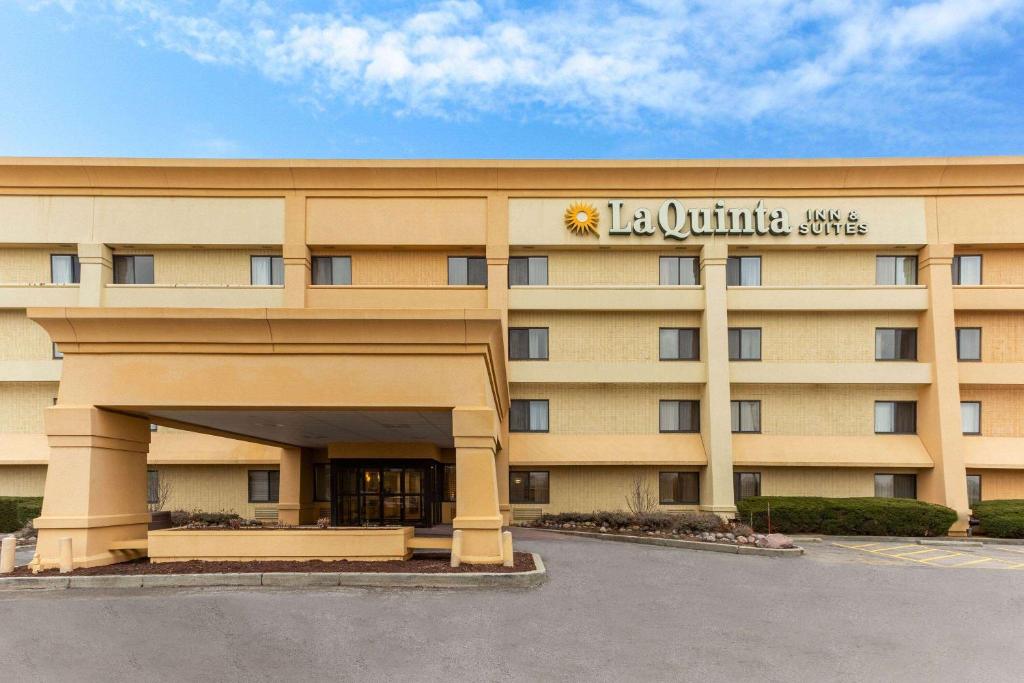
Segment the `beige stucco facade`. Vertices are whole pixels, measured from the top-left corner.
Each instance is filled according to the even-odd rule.
[[[145,529],[145,471],[155,470],[172,491],[165,506],[308,523],[343,506],[341,488],[316,489],[314,471],[340,488],[346,470],[368,476],[426,477],[432,522],[454,520],[467,562],[501,558],[500,528],[518,513],[624,508],[627,489],[639,479],[660,498],[660,474],[697,473],[700,492],[697,501],[664,500],[661,508],[735,512],[735,472],[758,474],[761,494],[874,496],[876,474],[914,474],[918,498],[956,508],[966,526],[968,476],[981,476],[982,498],[1024,496],[1024,428],[1019,420],[1024,377],[1024,161],[1020,158],[679,162],[257,161],[0,159],[0,494],[47,494],[41,528],[80,539],[82,564],[108,561],[110,544],[127,544]],[[901,361],[876,360],[876,329],[916,329],[915,356]],[[877,433],[876,402],[914,403],[914,429],[904,434]],[[700,351],[693,360],[663,360],[659,339],[664,328],[695,329]],[[546,330],[546,355],[535,359],[509,358],[508,327]],[[699,419],[686,434],[664,430],[661,401],[698,401]],[[153,283],[114,283],[114,260],[131,255],[153,256]],[[544,257],[544,281],[508,286],[509,258]],[[348,257],[350,282],[312,282],[315,256]],[[760,330],[757,359],[730,358],[729,328]],[[662,282],[662,257],[694,258],[696,283]],[[734,434],[730,414],[733,401],[760,401],[757,428]],[[982,328],[980,361],[957,360],[957,327]],[[879,282],[879,257],[910,257],[911,282]],[[980,283],[952,285],[953,259],[978,254],[982,260]],[[132,461],[82,495],[82,458],[95,465]],[[50,255],[78,255],[79,282],[52,283]],[[251,257],[281,257],[281,283],[253,283]],[[487,281],[450,280],[450,258],[479,258]],[[758,257],[758,281],[737,286],[728,279],[733,257]],[[253,500],[250,471],[278,473],[277,500]],[[565,210],[577,201],[593,207],[595,229],[567,230]],[[962,434],[960,401],[981,402],[980,435]],[[546,420],[522,430],[519,401],[546,402]],[[538,473],[527,490],[509,479],[509,471]],[[104,486],[130,489],[121,500],[102,502]],[[402,498],[406,512],[426,502]],[[54,555],[41,541],[44,565]]]

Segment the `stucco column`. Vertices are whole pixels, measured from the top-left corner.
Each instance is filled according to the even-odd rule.
[[[283,524],[296,525],[300,524],[302,491],[301,492],[302,474],[302,450],[297,447],[281,448],[279,479],[278,518]]]
[[[508,227],[508,195],[488,195],[487,202],[487,237],[486,252],[488,272],[488,282],[487,301],[488,308],[499,312],[501,316],[502,339],[508,339],[508,268],[509,250]],[[500,510],[505,525],[511,522],[511,507],[509,501],[509,454],[507,448],[499,447],[496,456],[496,469]],[[508,444],[508,417],[507,413],[501,423],[500,434],[500,443]],[[507,369],[507,357],[504,361]]]
[[[932,363],[934,380],[920,389],[918,404],[918,433],[935,466],[918,474],[918,497],[922,500],[947,506],[957,511],[958,519],[950,531],[951,535],[965,535],[968,524],[968,509],[964,455],[964,439],[962,430],[951,269],[953,244],[932,244],[921,250],[919,256],[919,282],[928,287],[929,307],[921,316],[919,331],[919,360]]]
[[[67,536],[72,539],[73,567],[88,567],[110,564],[141,555],[138,551],[110,551],[110,544],[116,541],[146,539],[150,514],[147,507],[147,454],[151,437],[148,420],[110,412],[91,406],[60,406],[46,407],[44,414],[50,452],[41,516],[34,522],[39,534],[33,567],[43,569],[59,566],[59,540]]]
[[[306,304],[306,291],[311,282],[311,255],[306,240],[306,195],[290,194],[285,197],[285,220],[282,251],[284,271],[284,306],[290,308],[304,308]]]
[[[111,248],[105,244],[79,244],[78,249],[80,267],[79,306],[96,307],[103,305],[106,285],[113,283],[113,265]]]
[[[724,242],[709,242],[703,246],[700,259],[701,281],[706,295],[701,330],[701,353],[707,376],[701,399],[701,435],[708,463],[701,481],[701,509],[714,512],[725,517],[734,517],[736,510],[734,501],[730,399],[731,395],[728,349],[728,322],[726,276],[728,245]]]
[[[503,522],[500,512],[496,468],[499,427],[496,412],[488,407],[456,407],[453,411],[453,430],[456,454],[456,512],[452,528],[462,531],[462,548],[459,561],[469,563],[500,563],[503,557],[501,533]]]

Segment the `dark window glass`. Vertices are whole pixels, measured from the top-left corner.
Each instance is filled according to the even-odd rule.
[[[958,255],[953,257],[952,268],[952,281],[954,285],[964,285],[969,286],[982,284],[982,255]]]
[[[659,503],[663,505],[682,504],[699,504],[699,474],[695,472],[660,472],[659,477]]]
[[[982,480],[981,475],[967,475],[966,477],[968,501],[971,507],[982,501]]]
[[[250,503],[277,503],[279,494],[279,470],[250,470],[248,474],[248,490]]]
[[[875,406],[875,432],[881,434],[916,434],[916,401],[876,401]]]
[[[917,284],[917,256],[876,256],[876,285],[900,286]]]
[[[758,400],[733,400],[730,405],[731,409],[731,422],[732,432],[737,433],[757,433],[761,431],[760,419],[761,407],[761,402]]]
[[[283,269],[283,258],[280,256],[251,256],[251,285],[280,286],[284,284]]]
[[[659,281],[660,285],[672,286],[677,285],[699,285],[699,261],[697,257],[681,256],[662,256],[659,260]]]
[[[78,256],[73,254],[52,254],[50,258],[51,260],[51,283],[56,284],[76,284],[80,283],[80,264]]]
[[[311,279],[313,285],[352,285],[351,256],[312,256],[312,268]]]
[[[114,255],[114,284],[154,284],[154,257],[150,255]]]
[[[529,257],[510,257],[509,262],[509,286],[543,286],[548,284],[548,258],[544,256],[531,256]]]
[[[509,328],[509,354],[510,360],[548,360],[548,328]]]
[[[549,406],[547,400],[529,400],[518,399],[510,401],[510,432],[549,432]]]
[[[956,328],[956,336],[958,360],[963,361],[981,361],[981,328]]]
[[[731,256],[727,258],[727,286],[761,286],[761,256]]]
[[[152,505],[159,503],[159,472],[156,470],[147,470],[147,503]]]
[[[758,472],[734,472],[734,496],[736,502],[744,499],[761,495],[761,474]]]
[[[917,330],[913,328],[876,328],[876,360],[917,360]]]
[[[728,332],[729,360],[761,360],[761,330],[757,328],[730,328]]]
[[[664,432],[700,432],[699,419],[700,415],[699,400],[660,400],[659,405],[659,431]]]
[[[659,360],[699,360],[699,330],[695,328],[659,328]]]
[[[486,257],[448,257],[448,285],[487,285],[487,268]]]
[[[313,467],[314,501],[319,502],[330,501],[330,463],[315,463]]]
[[[875,490],[875,497],[886,498],[901,498],[916,499],[916,475],[912,474],[876,474],[874,478]]]
[[[443,466],[443,484],[442,501],[447,502],[455,502],[456,498],[456,465],[452,464],[447,464]]]
[[[524,503],[545,504],[549,503],[549,473],[545,471],[510,471],[509,476],[509,484],[510,488],[509,495],[510,503]]]

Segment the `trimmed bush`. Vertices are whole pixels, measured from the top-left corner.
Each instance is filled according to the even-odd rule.
[[[979,521],[978,533],[997,538],[1024,538],[1024,500],[994,500],[981,502],[973,506],[972,510],[973,514]]]
[[[771,515],[771,531],[789,534],[802,533],[817,533],[829,535],[912,536],[943,536],[957,519],[956,512],[946,507],[915,500],[890,498],[757,497],[743,499],[737,504],[739,521],[752,524],[755,529],[763,532],[768,530],[768,508],[770,503]]]
[[[537,526],[560,525],[569,523],[614,529],[636,527],[642,530],[686,534],[694,534],[709,531],[723,530],[726,526],[718,516],[712,513],[694,512],[681,512],[677,513],[655,512],[637,514],[621,511],[601,511],[590,513],[572,513],[544,514],[532,525]]]
[[[27,523],[40,515],[42,497],[0,497],[0,533],[8,533],[16,531],[24,527]]]

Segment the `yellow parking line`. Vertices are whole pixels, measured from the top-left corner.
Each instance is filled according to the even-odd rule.
[[[879,543],[867,543],[869,544],[857,545],[845,545],[841,547],[853,548],[858,549],[864,549],[873,546],[879,545]],[[835,544],[838,545],[840,544]]]
[[[952,553],[936,557],[931,557],[918,560],[915,558],[905,558],[926,563],[931,563],[935,562],[939,560],[947,559],[957,557],[964,555],[964,553]]]
[[[905,544],[903,545],[893,546],[881,548],[871,552],[884,552],[906,548],[919,548],[920,546],[916,544]]]
[[[994,558],[985,557],[983,558],[969,561],[954,565],[948,565],[952,568],[957,568],[980,564],[986,562],[990,561]]]
[[[898,557],[906,557],[914,555],[937,552],[947,552],[940,549],[932,548],[927,549],[919,550],[906,553],[901,553],[893,556]]]

